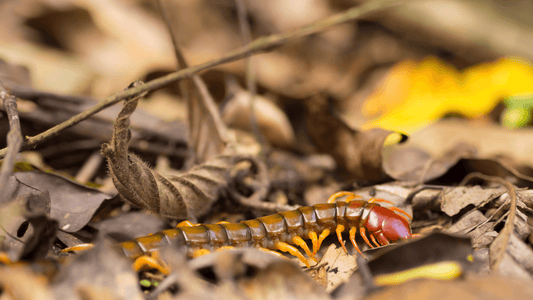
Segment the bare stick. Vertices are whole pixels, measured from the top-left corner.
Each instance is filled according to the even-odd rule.
[[[51,138],[56,136],[62,131],[69,128],[102,110],[115,104],[122,100],[144,92],[155,90],[182,79],[190,78],[195,74],[199,72],[218,65],[238,60],[257,53],[270,51],[279,46],[285,44],[288,40],[305,36],[322,31],[326,28],[359,18],[365,15],[400,5],[410,1],[369,1],[357,7],[352,8],[344,12],[313,23],[295,30],[284,33],[271,35],[266,37],[259,38],[242,48],[229,53],[223,57],[202,64],[177,71],[148,82],[143,85],[128,89],[109,97],[104,101],[64,122],[53,127],[40,134],[33,137],[28,137],[22,149],[32,149],[37,145]],[[0,158],[4,158],[8,150],[5,148],[0,150]]]
[[[10,130],[7,135],[7,146],[6,156],[2,163],[0,171],[0,192],[6,192],[5,195],[9,194],[6,189],[9,176],[12,174],[16,156],[22,146],[23,142],[16,99],[14,96],[8,94],[4,86],[0,84],[0,97],[3,101],[3,105],[8,117],[9,121]],[[0,202],[11,200],[9,199],[3,199],[2,194],[0,194]]]
[[[246,81],[247,89],[250,95],[250,123],[254,134],[258,142],[262,145],[264,145],[264,138],[258,127],[255,116],[254,103],[254,99],[257,92],[256,90],[255,77],[255,71],[251,55],[245,59],[246,63]],[[251,36],[251,32],[249,24],[246,17],[246,9],[245,5],[244,0],[235,0],[240,28],[242,37],[243,47],[252,42]]]

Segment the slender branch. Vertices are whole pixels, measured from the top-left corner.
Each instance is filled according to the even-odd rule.
[[[16,156],[20,149],[23,143],[19,116],[17,106],[16,98],[13,96],[8,94],[4,86],[0,84],[0,97],[3,101],[3,105],[8,117],[9,121],[10,130],[7,135],[7,153],[0,169],[0,192],[6,194],[0,194],[0,202],[11,200],[2,198],[8,195],[7,189],[8,177],[12,174]]]
[[[257,90],[255,82],[255,70],[251,55],[245,59],[246,63],[246,86],[250,96],[250,120],[251,128],[257,140],[261,145],[265,145],[265,141],[264,137],[260,131],[255,117],[255,109],[254,100],[257,93]],[[235,0],[242,39],[243,47],[252,42],[251,36],[251,32],[249,24],[246,17],[246,8],[244,0]]]
[[[28,137],[22,149],[24,150],[33,148],[37,145],[53,137],[57,136],[60,132],[73,126],[102,110],[115,104],[124,99],[138,94],[142,92],[155,90],[182,79],[190,78],[195,74],[199,72],[218,65],[238,60],[256,53],[270,51],[277,47],[281,46],[289,40],[319,32],[326,28],[359,18],[365,15],[400,5],[410,1],[370,1],[341,13],[289,32],[277,34],[259,38],[242,48],[229,53],[223,57],[202,64],[177,71],[148,82],[143,85],[122,91],[110,97],[91,108],[33,137]],[[5,148],[0,150],[0,158],[4,158],[8,150]]]

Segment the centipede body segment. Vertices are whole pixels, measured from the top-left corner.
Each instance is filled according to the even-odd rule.
[[[406,239],[412,236],[407,213],[397,207],[392,209],[380,206],[378,202],[390,202],[380,199],[372,199],[368,201],[356,200],[357,196],[350,192],[338,192],[329,198],[328,203],[309,206],[237,223],[202,224],[196,225],[188,223],[182,223],[176,228],[162,231],[124,243],[119,244],[129,258],[136,259],[170,244],[184,245],[188,247],[191,257],[196,252],[208,252],[224,247],[234,247],[251,246],[266,249],[288,252],[296,256],[308,266],[308,262],[298,249],[292,245],[299,245],[312,260],[320,248],[322,241],[332,233],[336,233],[343,248],[347,252],[341,234],[348,228],[351,243],[359,253],[363,255],[355,240],[358,229],[364,241],[371,247],[385,245],[400,239]],[[310,239],[313,246],[312,252],[303,239]],[[347,196],[346,201],[335,201],[341,196]]]

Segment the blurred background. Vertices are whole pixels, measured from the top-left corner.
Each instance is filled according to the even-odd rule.
[[[410,134],[409,146],[419,147],[434,155],[440,155],[456,143],[465,140],[477,147],[480,154],[505,154],[522,163],[532,165],[531,110],[533,103],[533,3],[528,1],[451,1],[407,1],[391,9],[369,15],[361,20],[330,27],[319,33],[296,39],[268,53],[253,56],[252,67],[257,85],[258,101],[285,115],[290,123],[270,119],[271,111],[257,112],[259,125],[268,140],[275,146],[303,154],[313,153],[314,149],[307,136],[303,111],[307,101],[317,95],[325,98],[352,128],[365,130],[378,127]],[[171,38],[153,0],[5,0],[0,3],[0,58],[3,62],[0,77],[4,81],[43,92],[81,96],[78,101],[62,102],[45,98],[18,100],[24,135],[35,135],[94,105],[98,101],[126,88],[131,82],[139,79],[150,80],[175,71],[176,65]],[[231,0],[162,1],[188,63],[192,66],[221,57],[243,45],[235,2]],[[179,168],[185,154],[187,116],[185,103],[175,83],[149,94],[135,119],[133,148],[148,155],[164,153],[172,158],[173,167]],[[346,10],[365,1],[289,0],[255,1],[244,1],[252,39],[292,30]],[[103,112],[39,147],[38,158],[54,168],[72,173],[111,136],[111,125],[118,108]],[[245,89],[247,66],[242,60],[215,67],[201,74],[214,98],[220,106],[224,121],[233,128],[249,130],[248,111],[227,100]],[[5,137],[9,128],[5,113],[0,111],[0,136]],[[6,147],[5,138],[0,138],[0,147]]]

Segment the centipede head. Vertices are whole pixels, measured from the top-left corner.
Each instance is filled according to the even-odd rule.
[[[409,222],[403,217],[384,207],[376,206],[371,211],[365,225],[369,233],[374,235],[376,237],[380,244],[385,245],[400,239],[406,239],[410,238],[412,234]]]

